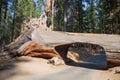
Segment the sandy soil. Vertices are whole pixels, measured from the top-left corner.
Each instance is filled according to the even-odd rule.
[[[53,73],[61,71],[66,69],[67,68],[69,67],[66,65],[52,66],[54,65],[48,64],[47,65],[47,60],[40,58],[23,57],[19,57],[21,58],[16,58],[18,59],[14,62],[13,62],[11,66],[6,69],[2,70],[0,70],[0,80],[2,79],[3,80],[20,80],[26,77],[41,75],[41,76],[44,75]]]
[[[110,69],[102,71],[102,70],[97,71],[95,72],[93,78],[92,76],[92,80],[120,80],[120,66],[118,67],[110,68]]]
[[[6,69],[2,70],[0,70],[0,80],[69,80],[67,79],[72,80],[81,80],[79,79],[86,80],[120,80],[120,67],[117,67],[111,68],[107,70],[102,70],[90,69],[82,67],[78,67],[65,65],[54,66],[49,64],[47,64],[47,60],[39,58],[23,57],[21,57],[16,59],[18,60],[11,65],[11,66]]]

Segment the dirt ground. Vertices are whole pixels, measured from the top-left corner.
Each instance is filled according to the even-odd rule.
[[[0,79],[5,80],[20,80],[26,77],[33,76],[42,75],[40,76],[44,75],[57,72],[64,70],[69,67],[66,65],[56,66],[50,65],[52,64],[47,64],[47,60],[40,58],[33,58],[25,56],[24,58],[24,56],[19,58],[18,58],[9,65],[10,66],[5,69],[1,70],[0,71]]]
[[[108,69],[109,70],[95,72],[95,75],[92,80],[120,80],[120,66],[119,66],[117,67],[116,67]]]
[[[120,67],[114,67],[114,68],[111,68],[107,70],[96,70],[96,69],[78,68],[78,67],[74,67],[74,66],[68,66],[68,65],[58,65],[58,66],[54,66],[50,64],[47,64],[47,60],[44,59],[41,59],[41,58],[21,57],[16,59],[16,61],[12,63],[12,65],[8,67],[7,69],[4,69],[4,70],[0,70],[0,79],[2,79],[2,80],[28,80],[29,78],[30,80],[43,80],[42,78],[38,78],[44,76],[45,78],[47,78],[47,79],[44,79],[44,80],[48,80],[48,78],[47,77],[49,77],[49,75],[52,75],[55,76],[56,72],[58,75],[56,75],[56,76],[58,76],[58,75],[62,75],[63,78],[62,78],[62,80],[66,80],[69,79],[69,80],[73,80],[74,78],[78,78],[76,80],[79,80],[80,79],[80,76],[82,80],[120,80]],[[59,77],[59,78],[57,77],[58,78],[58,80],[61,79],[61,77]],[[54,78],[54,80],[56,80],[56,77],[55,78],[53,77]],[[75,75],[75,74],[78,74],[78,75]],[[84,79],[84,76],[85,76],[85,79]],[[39,77],[36,79],[36,77]],[[52,79],[49,79],[49,80],[52,80]],[[70,79],[68,77],[70,77]],[[84,75],[84,76],[81,75]],[[72,74],[72,73],[74,73]],[[66,76],[68,76],[66,77]],[[83,77],[83,79],[82,78]],[[76,71],[76,72],[75,72]],[[71,73],[71,74],[70,74]],[[72,76],[71,75],[72,75]],[[74,75],[74,76],[73,76]],[[65,77],[64,77],[65,76]],[[52,78],[52,77],[51,77]],[[87,78],[86,78],[87,77]]]

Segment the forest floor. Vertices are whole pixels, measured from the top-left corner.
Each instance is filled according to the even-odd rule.
[[[17,60],[12,61],[9,66],[2,70],[0,70],[0,79],[5,80],[81,80],[79,79],[84,80],[120,80],[120,66],[112,68],[106,70],[87,68],[78,66],[62,65],[55,66],[50,64],[47,64],[47,60],[40,58],[24,57],[25,56],[17,58],[15,59]]]

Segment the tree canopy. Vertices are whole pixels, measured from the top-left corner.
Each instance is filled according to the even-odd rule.
[[[49,0],[51,5],[50,7],[49,18],[49,24],[52,25],[53,29],[53,30],[62,31],[74,32],[91,33],[96,33],[115,34],[120,34],[120,1],[118,0]],[[46,1],[49,1],[47,0],[1,0],[0,3],[0,42],[4,45],[12,41],[20,34],[21,30],[21,25],[22,25],[24,20],[34,18],[38,18],[45,9],[46,5]]]

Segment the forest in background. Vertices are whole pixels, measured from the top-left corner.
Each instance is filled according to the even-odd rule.
[[[49,24],[53,26],[53,30],[69,32],[89,33],[96,33],[115,34],[120,34],[120,1],[118,0],[51,0],[51,4],[50,15],[48,19],[49,20]],[[22,25],[23,21],[28,19],[35,18],[39,18],[41,14],[45,9],[46,5],[46,0],[0,0],[0,38],[1,46],[9,43],[15,39],[20,33],[22,29]]]

